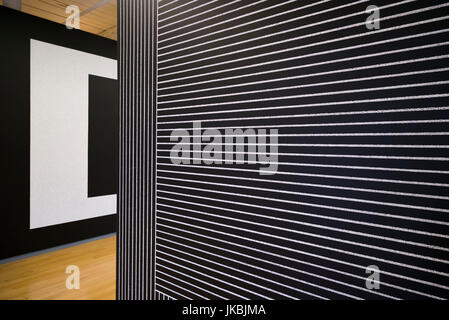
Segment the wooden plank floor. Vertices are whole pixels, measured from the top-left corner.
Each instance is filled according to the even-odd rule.
[[[0,300],[26,299],[35,300],[77,300],[81,299],[108,300],[115,299],[116,281],[116,236],[106,238],[77,245],[6,263],[0,265]],[[64,273],[68,265],[77,265],[80,270],[80,290],[74,289],[70,290],[66,288],[66,280],[69,274]]]

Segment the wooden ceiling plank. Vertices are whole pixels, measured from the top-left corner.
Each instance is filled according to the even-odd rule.
[[[65,12],[67,6],[72,5],[76,5],[80,8],[81,14],[80,21],[80,29],[84,31],[115,40],[117,39],[117,0],[111,0],[96,8],[91,11],[88,10],[99,4],[103,0],[22,0],[22,11],[26,13],[46,19],[58,23],[65,24],[67,16]],[[87,10],[88,11],[84,16],[82,12]],[[0,6],[4,1],[0,0]]]

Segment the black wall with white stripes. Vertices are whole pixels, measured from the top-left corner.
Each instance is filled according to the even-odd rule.
[[[156,20],[155,16],[156,10],[154,1],[140,0],[118,1],[118,12],[119,62],[118,66],[119,84],[119,157],[117,211],[118,215],[117,240],[117,299],[123,300],[134,299],[146,299],[164,298],[164,295],[156,295],[154,288],[154,264],[155,248],[154,244],[155,224],[155,155],[154,150],[156,134],[155,128],[156,96],[156,44],[155,40]]]
[[[143,277],[132,286],[120,279],[119,298],[230,299],[432,299],[449,298],[449,200],[448,191],[449,53],[448,2],[416,0],[396,1],[285,1],[161,0],[151,13],[151,1],[135,1],[148,7],[135,7],[142,18],[154,12],[152,19],[133,19],[131,5],[121,0],[120,53],[121,77],[121,180],[118,199],[128,199],[119,208],[119,277],[129,277],[133,268],[154,269],[154,277]],[[277,174],[260,176],[258,164],[174,164],[169,153],[177,142],[169,139],[174,129],[185,129],[193,136],[192,121],[201,121],[202,129],[277,129],[279,133]],[[132,113],[142,92],[132,86],[137,81],[143,90],[155,89],[155,144],[132,142],[127,132],[144,135],[152,130],[147,123],[133,120]],[[155,65],[137,73],[139,49],[152,43],[151,31],[157,33]],[[147,147],[155,152],[155,178],[127,162],[137,153],[145,154]],[[373,265],[380,269],[380,289],[366,287],[367,267]],[[123,170],[133,169],[133,177],[148,189],[138,189],[128,198],[126,184],[133,183]],[[134,211],[141,198],[147,199],[155,192],[155,210]],[[380,17],[379,28],[372,28],[368,6],[376,6]],[[151,260],[138,255],[142,247],[151,248]],[[139,296],[139,290],[148,290],[156,295]],[[129,37],[133,29],[135,38],[143,38],[140,44]],[[149,83],[155,72],[158,83]],[[134,28],[143,28],[147,33],[141,34]]]

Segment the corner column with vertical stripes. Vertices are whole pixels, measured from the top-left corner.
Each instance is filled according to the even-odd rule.
[[[122,300],[131,299],[135,300],[154,299],[154,230],[155,194],[154,190],[155,182],[154,165],[155,123],[155,87],[156,77],[155,66],[155,25],[156,21],[155,10],[156,1],[140,0],[127,1],[118,0],[119,70],[119,177],[118,204],[117,257],[117,299]]]

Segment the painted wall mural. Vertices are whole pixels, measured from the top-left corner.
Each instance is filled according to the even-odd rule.
[[[2,44],[0,68],[2,119],[2,139],[5,143],[2,152],[2,158],[6,189],[3,195],[0,259],[108,233],[115,231],[118,149],[118,108],[116,43],[78,30],[68,30],[64,26],[8,9],[0,6],[0,40]]]

